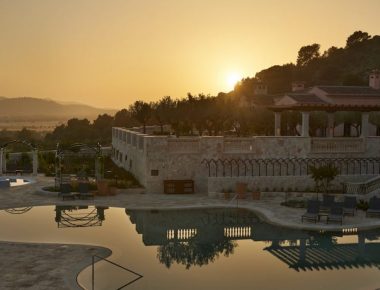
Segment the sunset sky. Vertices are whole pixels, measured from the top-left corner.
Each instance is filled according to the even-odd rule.
[[[127,0],[0,0],[0,96],[16,97],[21,96],[42,97],[64,102],[78,102],[91,104],[99,107],[118,108],[125,107],[137,99],[151,101],[167,95],[177,98],[186,96],[186,92],[212,94],[232,89],[234,80],[241,77],[253,76],[259,71],[272,65],[295,62],[298,50],[302,46],[316,42],[321,44],[323,50],[333,45],[344,46],[347,37],[356,30],[366,31],[372,35],[380,33],[379,15],[380,0],[321,0],[317,1],[293,0],[284,1],[270,0]]]

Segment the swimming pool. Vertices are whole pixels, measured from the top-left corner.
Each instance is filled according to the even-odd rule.
[[[73,243],[99,245],[111,248],[114,254],[108,259],[145,276],[124,289],[297,289],[375,289],[380,287],[380,231],[357,232],[353,229],[344,233],[321,233],[287,229],[270,225],[262,221],[252,212],[238,209],[168,210],[127,210],[120,208],[43,206],[30,208],[23,213],[15,214],[0,210],[0,239],[16,241]],[[116,289],[134,279],[133,275],[104,262],[99,262],[96,266],[95,275],[96,289]],[[78,281],[89,290],[91,283],[91,268],[87,268],[79,276]]]
[[[32,181],[23,178],[11,177],[1,177],[0,180],[0,188],[5,188],[19,186],[28,184]]]

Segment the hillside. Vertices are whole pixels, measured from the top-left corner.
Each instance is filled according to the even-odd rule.
[[[102,109],[80,104],[63,104],[50,100],[36,98],[26,97],[12,98],[0,97],[0,121],[34,121],[57,120],[66,120],[72,118],[87,118],[91,120],[95,119],[100,114],[106,113],[111,115],[115,114],[116,110]]]
[[[306,86],[321,85],[368,85],[368,76],[371,71],[375,69],[380,69],[380,35],[370,36],[367,32],[357,31],[348,37],[346,46],[340,48],[333,46],[323,52],[320,51],[320,45],[317,43],[301,47],[299,51],[296,64],[291,63],[282,65],[276,65],[258,72],[254,78],[245,78],[228,94],[237,96],[246,95],[253,95],[255,85],[259,82],[263,82],[267,85],[269,94],[282,94],[291,90],[291,85],[292,81],[304,81]]]

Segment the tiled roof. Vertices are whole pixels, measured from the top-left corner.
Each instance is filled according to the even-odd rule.
[[[325,103],[324,101],[314,94],[298,93],[292,93],[287,95],[298,103],[317,104]]]
[[[333,111],[380,111],[380,105],[370,105],[348,104],[336,104],[322,103],[318,104],[304,103],[299,103],[301,104],[289,105],[278,105],[267,107],[270,109],[275,111],[282,110],[303,110],[314,111],[318,110]]]
[[[346,95],[367,96],[373,96],[380,97],[380,90],[376,90],[370,87],[366,86],[316,86],[320,89],[324,91],[329,95]]]
[[[246,96],[245,99],[249,102],[256,105],[264,106],[273,105],[274,103],[274,96],[270,95],[257,95],[253,96]]]

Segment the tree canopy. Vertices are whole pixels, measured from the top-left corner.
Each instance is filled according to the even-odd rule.
[[[234,90],[229,93],[238,96],[246,94],[246,92],[253,92],[257,81],[263,82],[267,85],[269,94],[282,94],[290,91],[292,81],[304,81],[306,86],[321,85],[368,85],[368,75],[373,69],[380,68],[380,36],[378,35],[371,37],[367,32],[357,31],[347,37],[346,47],[339,47],[333,46],[327,49],[323,52],[320,52],[320,45],[316,43],[301,47],[298,52],[296,65],[292,63],[272,66],[257,73],[254,77],[244,78]]]
[[[321,56],[320,55],[319,49],[320,51],[320,45],[316,43],[314,43],[314,44],[301,47],[301,48],[298,53],[297,61],[297,65],[299,66],[303,66],[307,65],[313,60]]]
[[[371,38],[371,37],[367,32],[357,31],[355,32],[347,38],[346,45],[346,47],[352,47],[367,40]]]

